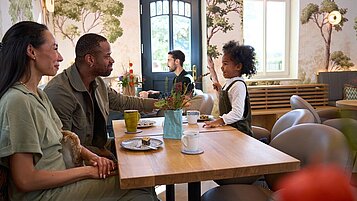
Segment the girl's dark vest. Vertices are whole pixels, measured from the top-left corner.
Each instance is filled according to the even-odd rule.
[[[245,82],[241,80],[234,80],[225,90],[221,90],[221,91],[219,95],[219,111],[221,116],[228,113],[232,110],[232,106],[229,99],[228,92],[231,87],[235,82],[239,81],[245,84],[246,91],[245,105],[244,109],[243,118],[229,125],[236,128],[240,131],[252,136],[251,121],[252,117],[251,115],[251,111],[250,100],[247,87]]]

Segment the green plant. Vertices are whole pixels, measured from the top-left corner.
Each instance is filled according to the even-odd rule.
[[[175,83],[174,87],[172,88],[171,93],[170,95],[159,100],[155,103],[155,107],[156,107],[163,110],[174,110],[181,109],[187,105],[190,100],[189,96],[185,95],[187,91],[187,87],[182,85],[182,84],[180,81],[179,83]]]

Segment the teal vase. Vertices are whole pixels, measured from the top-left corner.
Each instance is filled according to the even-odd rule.
[[[181,139],[183,131],[182,122],[182,109],[177,109],[179,110],[166,110],[164,113],[164,117],[163,134],[164,132],[163,138],[168,139]]]

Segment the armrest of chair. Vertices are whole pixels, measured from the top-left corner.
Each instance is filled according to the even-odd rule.
[[[270,141],[270,132],[266,129],[262,127],[256,126],[252,126],[253,136],[255,138],[259,140],[266,139],[269,144]]]

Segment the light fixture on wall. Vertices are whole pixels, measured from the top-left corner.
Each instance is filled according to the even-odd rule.
[[[329,13],[328,18],[328,22],[333,25],[336,25],[340,23],[342,18],[341,13],[338,11],[331,11],[333,12]]]
[[[46,4],[46,9],[50,12],[54,12],[54,0],[45,0]]]

